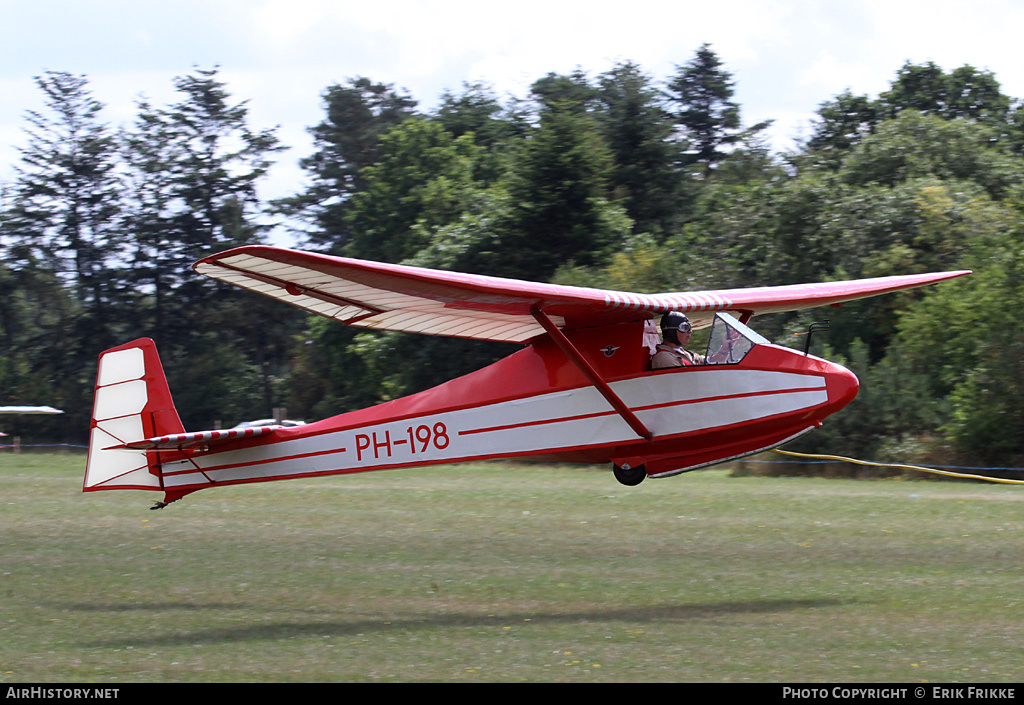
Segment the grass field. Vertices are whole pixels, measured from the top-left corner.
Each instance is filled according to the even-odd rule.
[[[0,682],[265,682],[310,681],[619,682],[1020,682],[1024,677],[1021,659],[1024,489],[1015,486],[929,481],[732,477],[724,470],[703,471],[626,488],[599,468],[492,464],[404,470],[202,491],[157,512],[148,510],[157,493],[127,492],[80,493],[83,455],[3,454],[0,465]]]

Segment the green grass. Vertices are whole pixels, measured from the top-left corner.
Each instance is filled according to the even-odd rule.
[[[1024,678],[1020,657],[1022,569],[1024,565],[1024,489],[1011,486],[927,481],[736,477],[715,469],[623,488],[600,468],[491,464],[392,471],[201,491],[160,511],[147,511],[157,493],[123,492],[81,493],[82,455],[1,455],[0,466],[0,682],[157,682],[414,681],[1017,682]]]

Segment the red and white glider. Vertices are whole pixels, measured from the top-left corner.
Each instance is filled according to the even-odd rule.
[[[197,490],[222,485],[518,456],[567,462],[610,463],[621,483],[635,484],[647,476],[664,477],[776,447],[818,426],[857,396],[857,377],[840,365],[771,343],[745,325],[753,316],[830,305],[926,285],[969,274],[962,271],[773,287],[648,295],[537,283],[350,259],[255,245],[218,253],[195,263],[195,271],[350,325],[370,329],[521,343],[525,347],[492,365],[417,394],[298,427],[268,426],[186,433],[175,410],[153,341],[142,338],[100,354],[84,491],[134,489],[163,491],[163,505]],[[671,310],[685,312],[696,328],[712,326],[709,350],[719,350],[727,339],[731,353],[719,363],[650,371],[652,321]]]

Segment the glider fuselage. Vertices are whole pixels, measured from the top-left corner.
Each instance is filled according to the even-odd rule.
[[[642,345],[644,321],[568,331],[566,337],[650,433],[651,439],[641,437],[556,344],[546,337],[489,366],[420,393],[299,427],[277,427],[258,437],[221,438],[213,435],[207,445],[195,434],[181,434],[179,449],[168,449],[172,436],[158,449],[140,450],[119,449],[107,452],[150,453],[151,474],[159,474],[159,486],[170,500],[199,489],[223,485],[511,457],[644,468],[648,477],[668,476],[776,446],[816,426],[855,397],[858,381],[847,369],[824,360],[765,342],[753,345],[740,362],[648,371],[649,350]],[[94,489],[112,488],[106,481]]]

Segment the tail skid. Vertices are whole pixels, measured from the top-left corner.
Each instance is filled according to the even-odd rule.
[[[122,489],[164,490],[160,454],[139,449],[125,449],[126,444],[157,436],[184,433],[184,428],[175,409],[154,342],[146,337],[102,352],[98,364],[87,466],[83,491]],[[164,502],[174,501],[188,492],[167,492]]]

